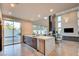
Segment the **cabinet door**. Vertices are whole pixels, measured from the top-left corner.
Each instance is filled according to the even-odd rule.
[[[45,54],[45,40],[39,39],[39,45],[38,49],[41,53]]]
[[[37,49],[37,40],[38,39],[34,38],[32,40],[32,47],[36,49]]]
[[[30,46],[32,46],[32,38],[27,36],[25,36],[24,39],[24,43],[25,43]]]

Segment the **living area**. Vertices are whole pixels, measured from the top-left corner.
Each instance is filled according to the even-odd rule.
[[[19,3],[20,4],[16,3],[12,4],[14,3],[9,4],[11,3],[2,3],[4,4],[0,4],[0,40],[1,38],[0,43],[0,55],[5,56],[73,56],[71,55],[76,56],[78,56],[79,54],[79,45],[78,47],[79,39],[79,5],[78,3],[72,4],[74,3],[54,3],[56,4],[52,3],[38,3],[36,4],[34,3],[25,4]]]

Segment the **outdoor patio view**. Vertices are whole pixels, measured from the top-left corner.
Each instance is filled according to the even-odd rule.
[[[19,22],[9,21],[4,21],[4,45],[8,45],[16,43],[20,43],[21,42],[20,38],[21,40],[21,24]]]

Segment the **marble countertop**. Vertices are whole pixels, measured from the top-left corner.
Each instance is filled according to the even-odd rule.
[[[31,37],[35,37],[37,35],[23,35],[26,36]]]
[[[37,36],[34,38],[45,40],[49,39],[53,39],[55,37],[47,36]]]
[[[42,36],[30,35],[23,35],[26,36],[39,39],[43,40],[52,39],[56,39],[52,36],[53,37],[49,36]]]

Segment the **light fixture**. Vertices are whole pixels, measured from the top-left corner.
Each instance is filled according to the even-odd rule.
[[[67,16],[65,19],[65,23],[68,23],[69,18]]]
[[[10,15],[13,13],[11,12],[7,13]]]
[[[44,17],[45,21],[48,17]]]
[[[66,24],[68,21],[68,19],[66,19],[65,22]]]
[[[40,14],[38,14],[39,19],[40,18]]]
[[[53,12],[53,9],[50,9],[50,12]]]
[[[33,21],[33,18],[31,18],[31,21]]]
[[[13,4],[10,4],[11,7],[15,7],[15,4],[11,3]]]

